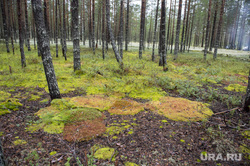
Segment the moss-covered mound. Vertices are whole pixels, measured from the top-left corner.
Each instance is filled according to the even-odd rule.
[[[90,107],[95,108],[101,111],[107,110],[111,107],[115,100],[115,98],[107,97],[99,95],[88,95],[90,96],[79,97],[75,97],[70,100],[77,106],[82,107]]]
[[[0,92],[0,102],[3,101],[4,101],[10,97],[11,97],[11,94],[7,92],[1,91]]]
[[[163,115],[170,119],[177,121],[197,121],[205,119],[212,115],[214,113],[208,108],[208,104],[200,103],[202,102],[191,101],[187,99],[182,98],[168,97],[164,97],[158,101],[154,101],[147,104],[146,103],[146,108],[147,108],[158,113]]]
[[[53,134],[64,133],[64,138],[69,141],[80,141],[87,140],[91,138],[101,134],[105,132],[105,125],[103,124],[103,120],[104,116],[101,112],[94,108],[84,107],[80,107],[75,105],[68,99],[56,99],[51,102],[51,106],[44,108],[40,110],[36,113],[41,119],[35,124],[29,127],[28,131],[35,131],[39,129],[43,129],[46,132]]]
[[[18,99],[9,99],[5,101],[0,103],[0,115],[5,115],[3,114],[11,113],[12,109],[13,111],[17,111],[22,105],[19,101]]]
[[[115,102],[108,111],[113,114],[126,115],[134,115],[138,113],[139,112],[144,110],[143,104],[137,102],[133,100],[127,99],[123,99],[119,100],[115,101]]]
[[[239,84],[231,84],[227,87],[224,88],[229,91],[244,92],[245,94],[247,87],[245,86],[243,86]]]

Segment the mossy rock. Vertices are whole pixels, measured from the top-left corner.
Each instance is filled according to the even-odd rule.
[[[108,160],[113,156],[112,161],[116,160],[115,159],[115,155],[113,155],[115,153],[115,149],[114,148],[104,147],[106,148],[101,148],[97,150],[94,154],[94,156],[96,159],[103,160]]]
[[[0,102],[3,101],[4,101],[12,96],[11,95],[11,94],[7,92],[1,91],[0,92]]]
[[[242,92],[246,92],[247,87],[245,86],[244,86],[237,84],[230,84],[229,86],[224,88],[225,89],[229,91]]]
[[[212,115],[214,113],[208,108],[208,104],[200,103],[202,102],[193,101],[187,100],[189,99],[170,97],[165,97],[158,101],[151,102],[147,104],[146,103],[146,108],[147,108],[158,113],[163,115],[168,118],[177,121],[198,121],[206,119]]]

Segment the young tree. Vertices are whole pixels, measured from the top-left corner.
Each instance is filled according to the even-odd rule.
[[[21,61],[22,67],[26,67],[26,61],[24,52],[23,43],[24,45],[23,32],[24,32],[23,29],[24,25],[22,13],[21,6],[22,6],[21,4],[21,0],[17,0],[17,8],[18,16],[19,32],[19,44],[21,56]]]
[[[28,49],[28,51],[31,51],[30,44],[30,32],[28,20],[28,13],[27,4],[27,0],[24,0],[25,10],[25,19],[26,33],[26,41]]]
[[[212,0],[209,0],[208,16],[207,21],[206,32],[205,43],[204,56],[204,60],[206,60],[207,52],[209,44],[209,37],[210,27],[210,23],[211,9]]]
[[[78,0],[71,0],[71,4],[72,20],[72,30],[73,46],[74,62],[74,71],[82,69],[81,68],[80,54],[79,37],[79,23],[78,14],[79,16],[78,12],[79,4]]]
[[[2,18],[3,26],[4,30],[4,34],[6,46],[7,52],[8,54],[10,52],[9,48],[8,33],[7,21],[6,17],[6,13],[5,8],[6,10],[5,4],[5,0],[1,0],[0,4],[1,3]]]
[[[127,0],[127,6],[126,21],[126,33],[125,44],[125,48],[126,52],[128,49],[128,45],[129,31],[129,13],[130,15],[129,10],[129,6],[130,8],[129,4],[130,0]]]
[[[223,21],[223,17],[224,11],[225,0],[222,0],[220,12],[220,17],[217,29],[217,34],[215,42],[214,51],[213,59],[215,60],[217,57],[217,52],[219,44],[220,39],[220,35]]]
[[[152,61],[156,60],[155,59],[154,51],[155,49],[156,36],[157,24],[158,14],[159,4],[159,0],[157,0],[156,14],[155,19],[154,33],[153,42],[152,57]]]
[[[119,64],[121,69],[123,69],[123,61],[120,55],[119,54],[118,50],[117,50],[114,37],[110,22],[110,4],[109,0],[106,0],[106,17],[107,25],[109,33],[112,46],[113,50],[115,54],[116,59]]]
[[[244,104],[244,110],[249,112],[250,108],[250,71],[249,69],[248,83],[246,94],[246,96]]]
[[[36,0],[32,0],[32,7],[35,20],[36,28],[38,39],[38,44],[40,48],[42,56],[43,64],[46,77],[48,85],[49,93],[50,91],[50,96],[52,100],[54,99],[61,98],[61,97],[58,85],[55,74],[50,51],[50,47],[48,34],[45,29],[46,29],[44,19],[42,12],[42,6],[41,1]]]
[[[182,4],[182,0],[179,0],[179,4],[178,15],[177,21],[176,32],[175,47],[174,54],[175,55],[174,60],[176,60],[178,56],[179,44],[179,38],[180,30],[181,18]]]
[[[144,40],[145,23],[146,5],[146,0],[142,0],[141,11],[141,16],[140,31],[140,38],[139,53],[139,58],[142,59],[142,52]]]

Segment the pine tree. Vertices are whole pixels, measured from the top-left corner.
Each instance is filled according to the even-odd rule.
[[[154,33],[153,42],[152,57],[152,61],[156,60],[155,59],[155,56],[154,52],[155,48],[156,37],[157,25],[158,14],[159,4],[159,0],[157,0],[156,14],[155,19]]]
[[[179,46],[179,36],[180,32],[181,18],[182,4],[182,0],[179,0],[179,3],[178,16],[177,20],[176,33],[175,45],[174,54],[175,55],[174,60],[176,60],[178,56]]]
[[[126,21],[126,31],[125,46],[125,50],[127,51],[128,50],[128,46],[129,32],[129,13],[130,15],[129,10],[130,6],[129,5],[130,0],[127,0],[127,6]]]
[[[140,37],[139,52],[139,58],[142,59],[142,52],[144,40],[145,24],[146,4],[146,0],[142,0],[141,11],[141,16],[140,31]]]
[[[30,44],[30,32],[28,20],[28,13],[27,4],[27,0],[24,0],[25,10],[25,20],[26,34],[26,41],[28,49],[28,51],[31,51]]]
[[[212,0],[209,0],[208,15],[207,21],[206,32],[205,43],[204,56],[204,60],[206,60],[207,52],[209,44],[209,37],[210,27],[210,23],[211,9]]]
[[[10,52],[9,47],[9,43],[8,38],[9,40],[8,32],[7,21],[6,17],[6,13],[5,8],[6,10],[5,4],[5,0],[1,0],[0,4],[1,2],[2,17],[3,26],[4,30],[4,34],[6,46],[7,53],[8,53]]]

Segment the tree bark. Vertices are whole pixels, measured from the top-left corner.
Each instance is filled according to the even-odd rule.
[[[167,38],[166,51],[167,53],[167,49],[169,45],[170,39],[170,35],[171,21],[171,10],[172,4],[172,0],[170,2],[169,16],[168,25]]]
[[[217,29],[217,33],[214,49],[214,54],[213,59],[215,60],[217,57],[217,52],[219,44],[221,32],[222,27],[223,19],[224,10],[225,0],[222,0],[222,2],[220,12],[220,17]]]
[[[145,23],[145,18],[146,4],[146,0],[142,0],[141,11],[141,16],[140,31],[140,38],[139,53],[139,58],[142,59],[142,52],[144,40]]]
[[[93,53],[95,56],[95,0],[93,0],[92,5],[92,27],[93,25],[92,30],[92,41]]]
[[[209,51],[212,51],[213,43],[214,45],[214,40],[216,36],[215,37],[216,32],[215,34],[216,22],[217,16],[218,4],[218,0],[216,0],[215,10],[214,17],[213,25],[211,39],[210,47]]]
[[[155,56],[154,52],[155,48],[156,37],[157,25],[158,14],[159,4],[159,0],[157,0],[156,14],[155,19],[154,33],[153,42],[152,57],[152,61],[156,60],[155,59]]]
[[[62,35],[63,40],[62,38],[62,45],[63,43],[62,48],[62,52],[65,59],[66,60],[67,60],[67,56],[66,53],[67,49],[66,40],[66,33],[67,35],[66,28],[66,13],[65,0],[63,0],[63,20]]]
[[[83,5],[82,8],[83,6],[82,12],[83,14],[82,18],[83,16],[82,24],[82,26],[83,30],[82,28],[83,34],[83,45],[85,45],[86,38],[85,31],[85,0],[83,0]]]
[[[128,45],[129,41],[128,43],[129,33],[129,4],[130,0],[127,0],[127,6],[126,21],[126,31],[125,46],[125,50],[128,51]]]
[[[245,102],[244,103],[244,107],[243,107],[245,111],[248,111],[249,113],[250,107],[250,71],[249,69],[248,83],[246,94]]]
[[[0,138],[0,166],[4,166],[8,164],[5,162],[4,153],[3,155],[3,150],[1,140]]]
[[[183,25],[182,32],[181,45],[180,52],[184,51],[183,50],[183,43],[185,31],[186,15],[187,13],[186,14],[187,4],[187,0],[185,2],[184,16]]]
[[[28,51],[31,51],[30,44],[30,32],[28,20],[28,13],[27,4],[27,0],[24,0],[25,8],[25,21],[26,27],[25,25],[26,29],[26,34],[25,32],[26,36],[26,40],[28,49]]]
[[[123,0],[120,0],[120,26],[119,31],[120,35],[119,33],[120,38],[119,36],[120,40],[119,38],[120,42],[119,41],[120,44],[120,55],[123,60],[123,11],[124,9],[123,4]]]
[[[165,66],[167,65],[166,58],[166,17],[165,19],[166,13],[166,4],[165,0],[161,0],[161,16],[160,29],[160,33],[161,43],[159,43],[160,47],[159,46],[160,50],[160,65],[162,64],[163,67],[163,71],[167,71],[169,69]]]
[[[105,39],[106,41],[105,35],[106,37],[105,32],[105,0],[102,0],[102,4],[103,2],[102,7],[102,53],[103,61],[105,58]]]
[[[210,27],[210,23],[211,9],[212,0],[209,0],[208,16],[207,21],[206,34],[205,43],[204,56],[204,60],[206,60],[208,47],[209,43],[209,37]]]
[[[190,8],[191,0],[189,0],[188,6],[188,10],[187,15],[186,23],[185,26],[186,24],[185,32],[185,36],[184,43],[183,46],[184,44],[183,51],[184,53],[186,49],[186,41],[188,40],[188,36],[189,22]]]
[[[188,52],[189,52],[192,39],[193,29],[194,22],[195,14],[195,10],[196,6],[194,4],[193,9],[192,22],[191,26],[190,37],[188,41],[189,41],[188,44]]]
[[[45,29],[46,29],[44,19],[42,12],[42,8],[41,1],[35,0],[31,0],[32,4],[33,12],[35,20],[36,28],[38,39],[38,44],[41,50],[43,64],[46,77],[50,94],[51,100],[59,98],[61,98],[61,97],[55,74],[54,68],[53,66],[52,59],[50,51],[50,47],[48,34]]]
[[[80,41],[79,36],[79,22],[78,15],[79,15],[78,11],[79,7],[79,3],[78,0],[72,0],[71,3],[72,20],[72,32],[73,44],[73,48],[74,64],[74,71],[82,69],[81,68],[80,54],[80,50],[79,41]]]
[[[179,45],[179,38],[180,30],[181,18],[182,4],[182,0],[179,0],[179,3],[178,16],[176,29],[176,33],[175,46],[174,55],[175,55],[174,59],[175,61],[178,57]]]
[[[8,53],[10,52],[9,47],[9,43],[8,38],[9,40],[8,33],[8,29],[7,24],[6,13],[5,8],[6,10],[5,4],[5,0],[1,0],[1,5],[2,15],[2,19],[4,31],[5,42],[6,46],[7,53]]]
[[[44,16],[46,29],[47,33],[50,39],[50,34],[49,36],[50,32],[50,14],[49,9],[50,11],[49,4],[49,0],[44,0]]]
[[[26,67],[26,61],[24,52],[23,43],[24,45],[23,34],[24,31],[23,30],[24,25],[22,13],[21,8],[21,0],[17,0],[17,6],[18,16],[19,32],[19,44],[21,56],[21,61],[22,67]]]
[[[244,4],[243,14],[241,22],[241,28],[240,33],[238,38],[238,42],[237,49],[240,50],[242,49],[242,45],[244,36],[245,28],[245,24],[248,10],[249,10],[247,6],[247,3]]]
[[[11,38],[12,51],[13,55],[15,54],[15,50],[13,38],[14,31],[13,28],[14,21],[13,20],[13,12],[12,1],[8,1],[7,4],[8,10],[7,8],[9,19],[9,35]]]
[[[110,37],[113,50],[115,54],[116,59],[119,64],[121,69],[123,69],[123,61],[116,47],[114,36],[114,34],[113,34],[110,22],[110,4],[109,0],[106,0],[106,17],[107,25]]]
[[[175,1],[174,11],[173,18],[173,22],[172,31],[171,44],[171,49],[170,53],[172,53],[173,47],[174,37],[174,33],[175,19],[176,5],[176,0]]]
[[[89,48],[92,48],[92,16],[91,18],[92,14],[92,10],[91,7],[92,9],[92,4],[91,6],[92,2],[91,4],[92,0],[89,0]]]
[[[56,57],[58,57],[58,13],[57,15],[58,11],[58,1],[60,0],[56,0],[55,11],[56,9],[55,14],[55,36],[56,50]]]

